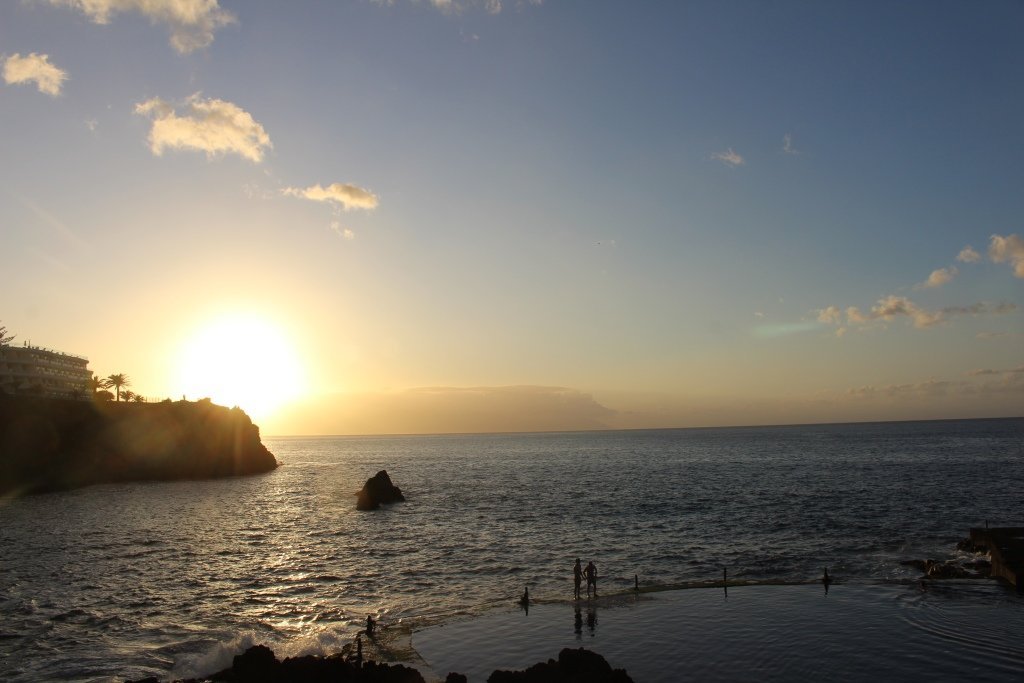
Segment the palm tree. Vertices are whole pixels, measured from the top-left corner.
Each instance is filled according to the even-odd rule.
[[[128,389],[124,389],[124,390],[120,392],[120,397],[124,398],[125,402],[129,402],[133,401],[135,397],[135,393]]]
[[[7,331],[5,326],[0,326],[0,346],[5,346],[16,337],[13,335],[8,335]]]
[[[100,378],[94,375],[90,378],[90,386],[94,394],[102,390],[108,389],[112,386],[109,380],[104,378]]]
[[[139,394],[134,394],[132,400],[137,403],[143,403],[147,402],[147,400],[143,395]]]
[[[130,385],[130,380],[128,376],[122,373],[109,375],[106,379],[109,383],[109,386],[115,388],[115,395],[116,401],[120,401],[121,388]]]

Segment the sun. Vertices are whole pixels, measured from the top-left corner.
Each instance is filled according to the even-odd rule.
[[[191,400],[208,397],[216,404],[240,407],[255,420],[272,415],[277,409],[305,393],[305,373],[294,347],[280,326],[257,314],[239,313],[220,316],[198,330],[183,346],[178,371],[180,390]]]

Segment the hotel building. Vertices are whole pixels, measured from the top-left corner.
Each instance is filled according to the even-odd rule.
[[[0,346],[0,395],[26,395],[59,398],[88,399],[92,396],[91,383],[92,372],[87,368],[87,358],[25,344],[21,346]]]

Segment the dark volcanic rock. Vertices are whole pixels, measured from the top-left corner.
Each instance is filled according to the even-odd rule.
[[[260,441],[259,430],[242,410],[215,405],[207,399],[195,402],[127,403],[96,403],[89,401],[19,397],[0,397],[0,494],[7,495],[69,489],[100,483],[146,480],[203,479],[266,472],[277,468],[278,462]]]
[[[357,501],[356,506],[357,510],[375,510],[382,504],[405,501],[405,498],[399,488],[393,484],[386,470],[381,470],[366,482],[364,486],[357,494]]]
[[[227,683],[426,683],[417,669],[398,664],[387,664],[370,661],[360,663],[338,655],[323,657],[310,655],[278,661],[271,650],[265,646],[257,645],[234,657],[232,667],[201,679],[189,679],[180,683],[204,683],[208,681]],[[559,653],[558,659],[537,664],[524,671],[507,671],[497,670],[487,679],[489,683],[633,683],[624,670],[612,668],[603,657],[585,649],[565,649]],[[458,673],[448,673],[445,683],[467,683],[467,677]],[[157,678],[145,678],[133,683],[157,683]]]
[[[259,645],[250,648],[244,653],[235,657],[231,668],[210,676],[208,680],[232,683],[425,683],[421,674],[415,669],[398,664],[390,665],[371,661],[360,664],[336,656],[328,657],[306,656],[286,659],[280,663],[269,648]]]
[[[559,654],[558,659],[536,664],[523,671],[515,671],[495,670],[487,680],[488,683],[632,683],[632,680],[623,669],[613,669],[601,655],[582,648],[577,649],[565,648]]]

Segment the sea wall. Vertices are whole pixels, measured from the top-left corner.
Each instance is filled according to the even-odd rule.
[[[0,396],[0,496],[68,489],[99,483],[146,480],[203,479],[258,473],[273,470],[279,463],[260,441],[259,429],[242,410],[215,405],[207,399],[195,402],[119,403]]]

